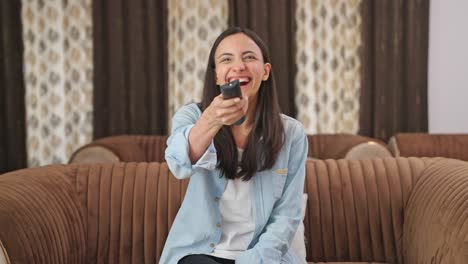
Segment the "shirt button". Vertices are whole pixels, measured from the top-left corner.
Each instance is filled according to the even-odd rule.
[[[213,248],[215,247],[214,243],[210,243],[210,247]]]
[[[216,225],[219,229],[221,227],[221,223],[217,223]]]
[[[219,200],[219,197],[215,197],[214,200],[216,202],[220,201]]]

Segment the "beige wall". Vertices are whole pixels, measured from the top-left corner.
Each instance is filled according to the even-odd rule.
[[[431,0],[429,43],[429,75],[428,79],[429,113],[429,131],[432,133],[468,133],[468,16],[467,12],[468,8],[468,1],[464,0]]]

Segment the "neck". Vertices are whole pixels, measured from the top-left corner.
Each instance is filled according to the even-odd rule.
[[[253,99],[252,101],[250,97],[249,100],[249,105],[248,110],[245,117],[246,118],[244,122],[240,125],[239,126],[233,125],[230,127],[234,137],[237,147],[244,148],[245,148],[247,142],[248,136],[250,133],[252,129],[255,117],[256,107],[256,98],[251,98]]]
[[[256,110],[257,102],[257,97],[255,96],[254,98],[250,98],[249,96],[249,104],[248,109],[246,114],[246,118],[245,122],[240,126],[244,126],[249,127],[251,128],[254,122]]]

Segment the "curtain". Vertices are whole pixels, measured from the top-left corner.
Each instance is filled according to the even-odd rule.
[[[296,16],[297,26],[296,37],[297,49],[295,58],[297,64],[296,87],[296,103],[298,110],[297,119],[302,122],[307,133],[311,134],[324,133],[357,133],[359,129],[359,113],[360,69],[361,65],[359,54],[361,46],[361,18],[360,14],[361,0],[337,0],[333,1],[325,0],[297,0]]]
[[[82,145],[88,143],[92,137],[92,45],[91,0],[77,0],[75,1],[23,1],[22,16],[24,48],[24,76],[26,88],[25,95],[27,130],[27,144],[28,166],[36,166],[54,163],[67,163],[72,152]]]
[[[124,0],[111,1],[107,0],[94,0],[93,4],[94,48],[94,116],[94,139],[119,134],[166,134],[167,124],[167,21],[167,1],[139,0],[128,1]]]
[[[184,105],[191,102],[200,102],[202,94],[207,63],[210,50],[217,36],[227,28],[227,13],[228,5],[227,0],[199,0],[195,1],[189,0],[169,0],[168,10],[169,38],[169,52],[168,56],[169,70],[169,101],[169,120],[175,111]]]
[[[26,167],[25,124],[25,111],[24,94],[25,92],[23,74],[23,45],[22,34],[21,11],[21,1],[0,1],[0,174],[6,172]]]
[[[295,33],[296,29],[295,18],[295,1],[291,0],[258,0],[254,1],[246,0],[229,0],[229,26],[238,26],[248,28],[256,32],[266,43],[269,48],[272,64],[276,80],[277,90],[281,109],[283,113],[295,117],[297,112],[294,101],[296,68],[295,59]]]
[[[362,63],[362,80],[360,122],[360,134],[385,140],[397,132],[427,132],[428,123],[427,88],[428,52],[429,1],[414,0],[400,1],[387,0],[383,1],[363,0],[362,11],[363,26],[362,33],[363,45],[361,57]]]

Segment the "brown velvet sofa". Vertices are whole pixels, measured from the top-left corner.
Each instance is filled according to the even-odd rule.
[[[69,163],[117,162],[120,161],[129,162],[133,161],[156,162],[165,162],[164,153],[166,146],[167,136],[122,135],[99,139],[80,148],[72,154]],[[354,159],[384,157],[390,157],[393,155],[383,142],[367,137],[348,134],[320,134],[318,135],[309,135],[309,157],[319,159]]]
[[[358,135],[348,134],[317,134],[315,135],[308,135],[308,145],[309,143],[308,155],[310,158],[321,159],[355,159],[378,158],[392,157],[392,154],[384,142],[377,139]]]
[[[135,161],[140,162],[165,162],[164,154],[166,147],[166,143],[168,136],[162,136],[156,135],[152,136],[144,135],[121,135],[119,136],[114,136],[98,139],[90,143],[83,146],[74,152],[70,158],[69,163],[85,163],[108,162],[118,162],[120,161],[131,162]]]
[[[394,156],[399,157],[399,156],[406,157],[444,157],[458,159],[468,161],[468,134],[437,134],[415,133],[399,133],[390,138],[388,145]]]
[[[468,263],[468,162],[439,158],[387,158],[370,160],[308,160],[306,164],[306,176],[305,191],[309,195],[305,224],[307,243],[307,260],[313,262],[358,263],[438,263],[455,264]],[[179,181],[171,175],[165,163],[144,163],[121,163],[56,165],[20,170],[0,175],[0,240],[8,263],[158,263],[166,237],[183,198],[188,180]]]

